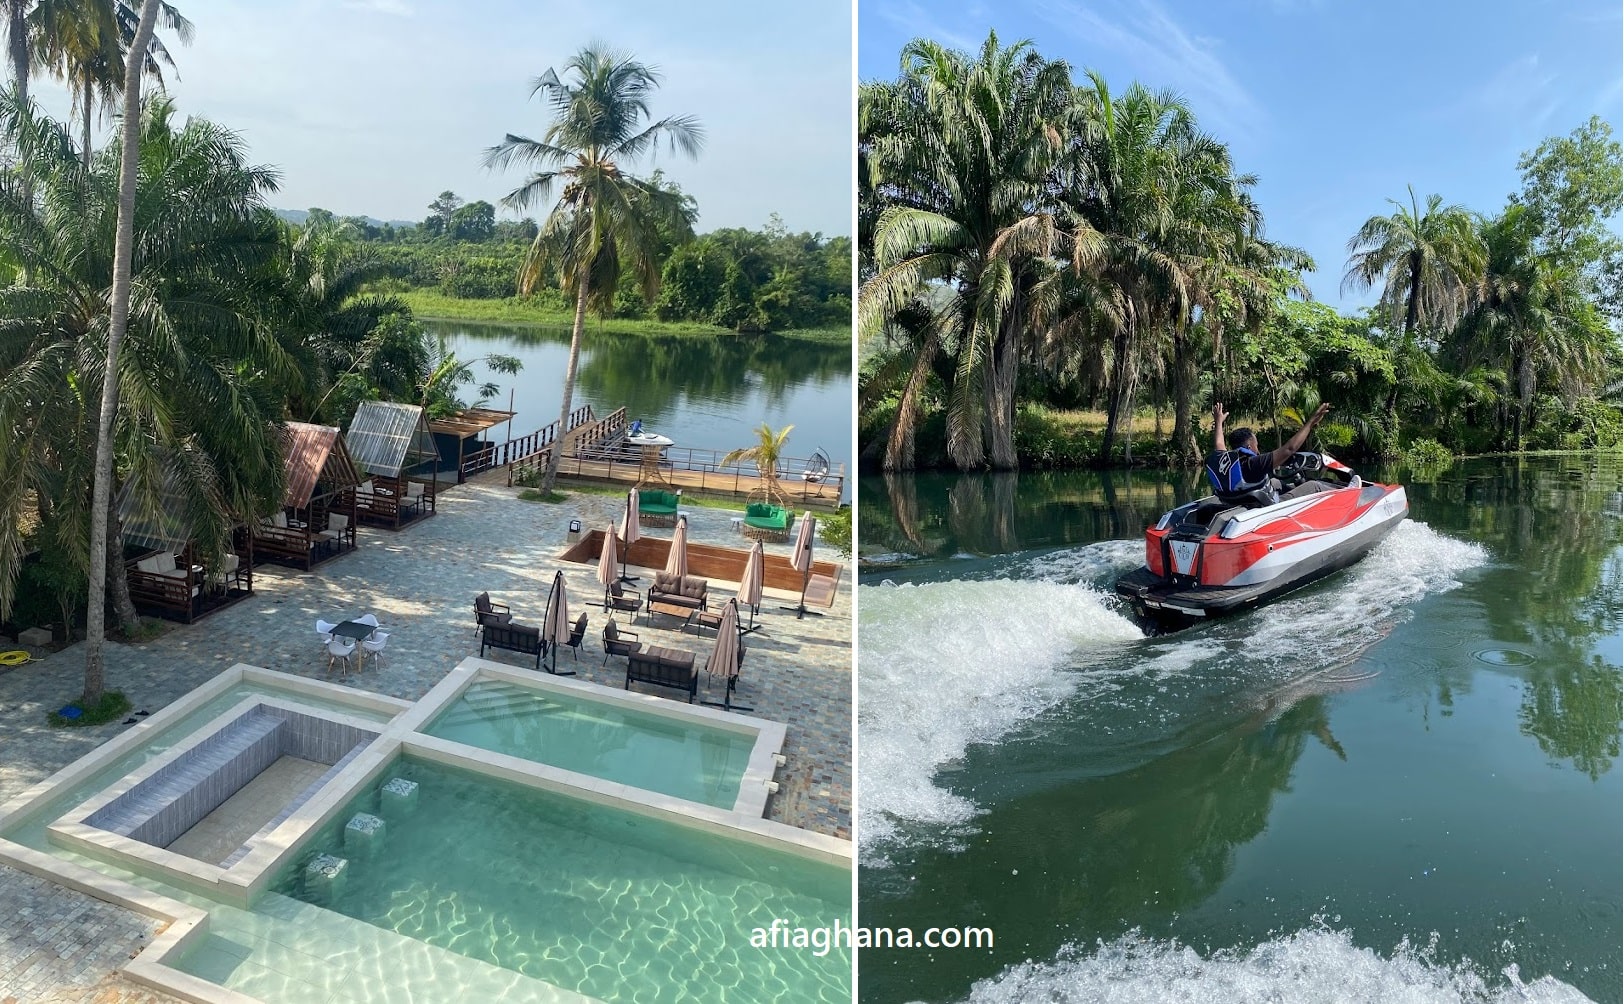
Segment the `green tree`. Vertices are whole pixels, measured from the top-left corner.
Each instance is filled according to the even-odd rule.
[[[448,234],[455,240],[478,242],[489,241],[495,234],[495,210],[493,205],[481,199],[455,209],[451,214],[448,223]]]
[[[270,395],[270,383],[293,369],[273,334],[283,314],[265,295],[266,268],[275,258],[277,222],[263,201],[275,178],[243,162],[240,140],[201,119],[175,129],[167,102],[155,101],[127,120],[139,141],[102,151],[86,172],[65,129],[12,102],[0,109],[0,124],[23,169],[0,182],[0,239],[27,267],[29,279],[0,291],[0,425],[13,432],[0,446],[0,607],[9,606],[22,553],[20,512],[27,496],[48,500],[50,531],[72,540],[79,567],[101,566],[101,581],[91,575],[88,636],[99,642],[108,567],[122,568],[117,522],[109,515],[115,474],[148,505],[168,478],[186,487],[192,525],[204,547],[222,547],[226,528],[276,494],[282,465],[271,422],[281,418],[281,400]],[[86,689],[93,700],[99,687],[100,652],[87,653]],[[120,352],[109,353],[115,319],[125,328]],[[114,273],[115,248],[130,256],[128,265]],[[141,168],[123,162],[122,149],[140,154]],[[118,315],[110,310],[118,288],[126,305]],[[34,185],[34,198],[23,198],[24,173]]]
[[[1621,149],[1608,124],[1599,117],[1594,117],[1565,137],[1552,137],[1518,159],[1523,188],[1509,198],[1514,205],[1527,207],[1537,252],[1581,276],[1585,291],[1612,319],[1619,317],[1621,280],[1620,241],[1616,224],[1624,197],[1624,183],[1621,179]]]
[[[452,217],[456,210],[463,205],[464,200],[451,191],[446,189],[436,197],[427,207],[431,212],[431,217],[424,221],[427,227],[429,220],[437,221],[434,229],[436,233],[449,233]]]
[[[1025,40],[1004,48],[992,32],[974,57],[919,38],[903,48],[901,74],[896,81],[863,85],[859,99],[859,146],[871,190],[882,204],[872,237],[874,273],[859,290],[859,329],[864,336],[877,335],[913,306],[925,322],[909,330],[898,417],[887,437],[885,466],[899,467],[913,430],[903,422],[917,414],[917,403],[937,355],[952,359],[947,418],[949,455],[960,468],[1014,468],[1015,381],[1024,332],[1042,326],[1050,261],[1066,239],[1045,198],[1045,182],[1059,150],[1057,128],[1068,105],[1071,88],[1067,64],[1045,60]]]
[[[588,306],[609,312],[622,271],[628,266],[641,279],[646,301],[653,302],[658,292],[661,225],[681,216],[681,200],[667,189],[624,172],[622,165],[651,153],[663,140],[674,151],[697,157],[703,141],[703,130],[692,116],[673,116],[650,122],[650,99],[660,80],[655,70],[619,52],[588,46],[564,64],[567,83],[552,69],[533,82],[531,96],[541,94],[556,116],[540,141],[512,134],[486,152],[486,165],[503,170],[514,163],[532,165],[536,172],[502,201],[510,208],[521,209],[550,200],[555,185],[561,186],[559,197],[525,259],[519,278],[520,293],[530,294],[549,273],[574,303],[571,348],[565,375],[559,426],[561,439],[567,428]],[[541,490],[550,492],[556,478],[561,449],[552,450]]]

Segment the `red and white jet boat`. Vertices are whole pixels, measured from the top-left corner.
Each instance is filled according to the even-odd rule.
[[[1276,473],[1287,485],[1315,473],[1340,487],[1266,505],[1250,506],[1208,497],[1174,509],[1146,530],[1146,565],[1118,579],[1116,591],[1129,599],[1140,618],[1170,626],[1192,623],[1193,619],[1224,615],[1260,604],[1357,562],[1409,514],[1403,486],[1363,483],[1345,465],[1319,453],[1298,453]]]

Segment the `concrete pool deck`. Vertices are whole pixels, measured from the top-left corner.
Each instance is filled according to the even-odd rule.
[[[374,612],[392,633],[383,666],[349,674],[346,684],[407,700],[418,700],[478,646],[472,623],[472,597],[483,590],[512,608],[517,620],[539,624],[551,575],[563,569],[574,615],[588,611],[592,624],[578,662],[565,651],[560,668],[574,669],[586,680],[618,688],[624,680],[624,661],[601,662],[602,610],[584,604],[602,596],[592,568],[558,560],[571,518],[598,528],[616,519],[622,504],[614,497],[579,495],[560,505],[525,504],[500,485],[471,483],[441,495],[440,516],[399,532],[362,530],[359,550],[306,575],[261,565],[254,597],[192,626],[177,626],[147,644],[108,646],[108,687],[125,691],[136,707],[154,712],[235,662],[244,662],[315,679],[326,679],[326,657],[314,635],[314,622]],[[851,592],[844,581],[828,617],[799,619],[776,608],[795,597],[767,595],[736,698],[754,709],[754,717],[785,723],[787,765],[776,773],[782,790],[768,801],[766,818],[849,840],[851,823]],[[0,943],[0,1000],[77,1000],[93,986],[113,999],[162,999],[80,964],[86,957],[124,959],[151,938],[152,922],[0,866],[0,909],[29,910],[60,918],[43,950],[24,941]],[[118,724],[80,730],[49,730],[42,715],[76,695],[82,674],[82,650],[78,646],[0,676],[0,802],[17,794],[127,729]],[[645,642],[690,650],[700,662],[714,641],[677,631],[675,621],[657,618],[631,626]],[[728,511],[694,508],[690,516],[691,539],[741,547]],[[723,689],[701,676],[700,699],[720,701]],[[712,596],[723,601],[732,595],[730,584],[712,583]],[[117,916],[126,929],[111,930],[99,917]],[[525,662],[492,652],[492,659],[519,667]],[[787,544],[767,548],[787,554]]]

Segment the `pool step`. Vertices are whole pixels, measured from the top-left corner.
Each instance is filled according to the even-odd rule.
[[[469,689],[460,702],[434,721],[433,728],[451,727],[516,718],[570,713],[571,709],[558,704],[547,696],[518,688],[494,688],[477,686]]]

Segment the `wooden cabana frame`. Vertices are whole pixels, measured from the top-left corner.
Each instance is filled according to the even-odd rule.
[[[184,516],[186,504],[171,477],[161,488],[153,510],[147,511],[140,505],[132,484],[126,484],[118,498],[118,516],[122,524],[125,547],[125,573],[132,601],[141,613],[189,623],[253,595],[253,537],[242,524],[233,528],[231,543],[222,556],[213,557],[196,541],[191,526]]]
[[[284,423],[284,440],[287,488],[280,511],[257,521],[253,529],[255,559],[273,561],[308,571],[323,561],[356,549],[356,489],[362,478],[338,428],[295,422]]]
[[[439,455],[422,406],[380,401],[362,401],[344,437],[346,446],[364,478],[357,490],[357,517],[367,525],[396,530],[435,513],[437,493],[440,487]]]
[[[468,475],[489,468],[496,443],[482,443],[478,437],[498,425],[511,422],[516,412],[482,408],[468,408],[451,415],[428,420],[428,426],[441,460],[450,459],[454,465],[456,485],[464,483]],[[455,444],[455,451],[442,448],[443,441],[448,447],[452,440]]]

